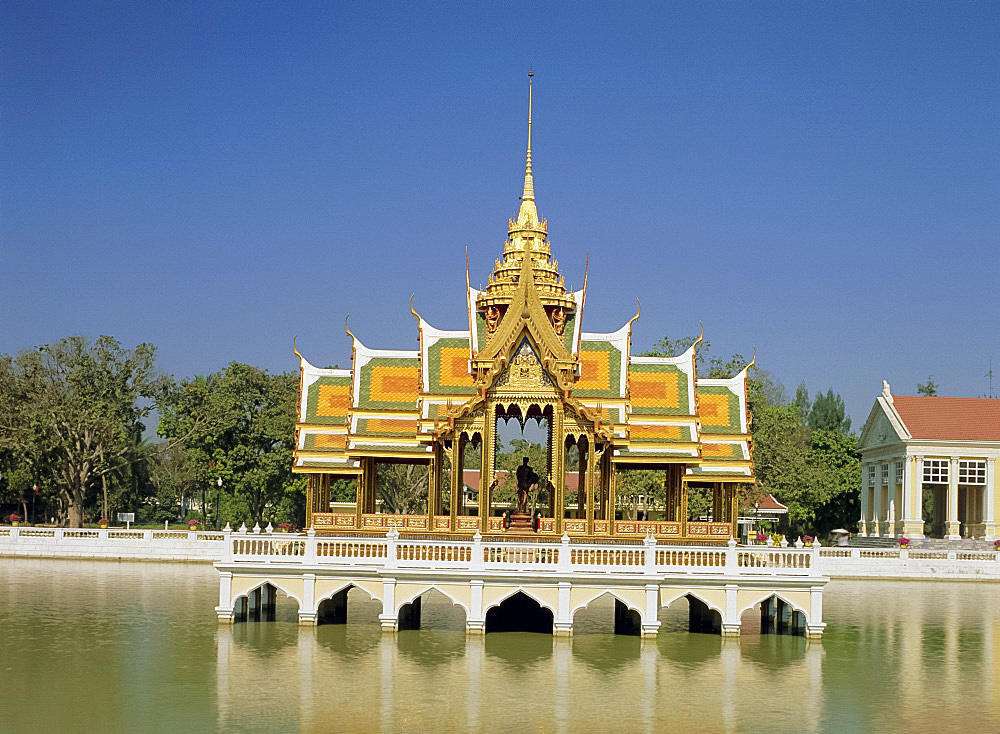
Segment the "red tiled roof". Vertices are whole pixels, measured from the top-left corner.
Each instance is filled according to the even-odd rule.
[[[776,500],[771,493],[761,501],[757,507],[758,511],[776,511],[780,512],[783,511],[787,512],[787,507]]]
[[[1000,441],[1000,399],[956,397],[893,396],[893,404],[913,438],[939,440],[975,440]]]

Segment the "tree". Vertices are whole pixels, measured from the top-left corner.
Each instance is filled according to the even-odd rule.
[[[304,493],[304,481],[291,473],[298,377],[291,373],[272,375],[253,366],[233,362],[223,371],[206,377],[200,376],[175,384],[161,404],[159,434],[172,442],[181,443],[194,467],[195,481],[202,491],[204,512],[217,477],[221,477],[226,494],[221,521],[239,521],[245,512],[254,523],[263,522],[266,510],[274,520],[287,494],[297,495]]]
[[[157,489],[152,508],[148,519],[158,522],[183,520],[182,509],[190,505],[198,490],[198,472],[193,460],[193,452],[189,452],[179,443],[157,452],[151,468],[152,479]]]
[[[137,440],[144,428],[142,423],[164,386],[155,369],[155,347],[144,343],[129,351],[111,336],[101,336],[93,343],[76,335],[52,344],[20,352],[16,358],[0,355],[0,448],[18,453],[36,479],[56,490],[57,512],[60,522],[68,520],[70,527],[82,527],[86,502],[98,484],[105,488],[111,475],[128,465]]]
[[[826,394],[818,393],[812,405],[808,418],[808,424],[811,429],[815,430],[838,431],[845,434],[850,431],[851,421],[850,417],[846,415],[845,405],[842,397],[830,388]]]
[[[925,383],[918,383],[917,388],[917,394],[924,396],[938,396],[938,385],[934,380],[933,375],[929,375]]]
[[[793,402],[799,414],[800,419],[803,423],[807,422],[809,414],[811,408],[811,404],[808,391],[804,382],[796,388],[795,397]]]
[[[663,506],[664,494],[665,472],[661,470],[639,469],[616,469],[616,509],[621,511],[623,520],[635,520],[637,516],[640,495],[646,497],[648,506]]]
[[[409,463],[378,463],[377,467],[376,484],[378,496],[381,500],[381,511],[386,514],[421,514],[427,512],[428,480],[428,466]]]

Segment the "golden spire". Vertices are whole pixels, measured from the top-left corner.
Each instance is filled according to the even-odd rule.
[[[528,107],[527,130],[526,168],[522,200],[534,200],[532,169],[531,146],[532,118],[532,82],[533,72],[529,69],[529,94]]]
[[[528,103],[527,136],[526,165],[523,190],[518,218],[518,224],[531,226],[537,224],[538,220],[537,210],[534,202],[531,145],[532,111],[532,85],[533,71],[529,69],[529,96]]]

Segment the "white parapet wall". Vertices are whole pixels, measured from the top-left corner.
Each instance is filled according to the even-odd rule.
[[[188,561],[220,561],[225,555],[225,533],[210,531],[183,531],[51,528],[0,526],[0,556],[133,560]],[[961,550],[938,551],[847,547],[818,547],[809,554],[814,573],[832,578],[969,579],[1000,581],[1000,552]],[[306,534],[257,533],[231,536],[245,539],[305,540]],[[764,555],[769,549],[765,546],[739,546],[739,553]],[[669,549],[680,551],[686,547],[660,544],[658,548],[661,554]],[[317,540],[332,540],[325,536],[317,536]],[[373,540],[384,540],[384,536],[372,536]],[[714,553],[724,549],[715,546]]]
[[[832,578],[858,578],[967,580],[1000,581],[1000,551],[946,550],[926,550],[833,547],[820,549],[818,564],[823,574]]]
[[[150,530],[87,529],[19,527],[0,526],[0,556],[24,556],[41,558],[178,561],[211,562],[222,558],[225,535],[221,532]]]

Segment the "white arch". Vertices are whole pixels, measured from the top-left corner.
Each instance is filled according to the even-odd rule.
[[[742,617],[744,613],[752,609],[758,604],[772,597],[779,599],[791,607],[794,611],[801,612],[806,620],[806,624],[810,624],[810,615],[805,609],[786,598],[776,590],[761,592],[765,594],[750,604],[738,610],[736,618],[736,623],[742,623]]]
[[[710,602],[702,597],[693,590],[684,590],[682,593],[665,604],[660,605],[660,609],[668,608],[674,603],[682,598],[689,596],[706,605],[706,607],[719,613],[723,621],[726,619],[725,610],[717,605]]]
[[[346,581],[343,585],[324,595],[316,599],[316,607],[318,608],[321,602],[332,599],[335,595],[346,589],[357,588],[369,595],[371,600],[381,602],[382,599],[374,595],[369,591],[363,587],[358,585],[353,581]]]
[[[553,615],[554,621],[558,615],[558,610],[537,597],[523,586],[520,586],[509,593],[489,605],[484,607],[482,612],[484,620],[488,611],[494,607],[498,607],[505,601],[520,592],[537,602],[541,608],[548,609]]]
[[[619,596],[614,590],[608,589],[603,589],[595,595],[591,597],[586,601],[579,604],[571,609],[569,615],[572,620],[577,612],[585,608],[598,599],[607,594],[626,605],[627,608],[638,613],[640,617],[641,621],[645,621],[643,610],[639,607],[632,605],[625,599]]]
[[[284,593],[286,597],[294,599],[297,602],[299,609],[303,609],[302,601],[299,596],[290,592],[268,576],[258,583],[245,591],[232,597],[229,605],[234,609],[236,600],[246,596],[248,599],[250,594],[258,589],[261,589],[265,584],[269,584]]]
[[[394,614],[398,615],[399,611],[405,604],[409,604],[429,591],[434,590],[440,593],[452,601],[453,605],[459,606],[465,613],[467,618],[471,615],[471,610],[462,602],[449,593],[438,587],[437,584],[431,584],[405,599],[398,602],[394,611]]]

